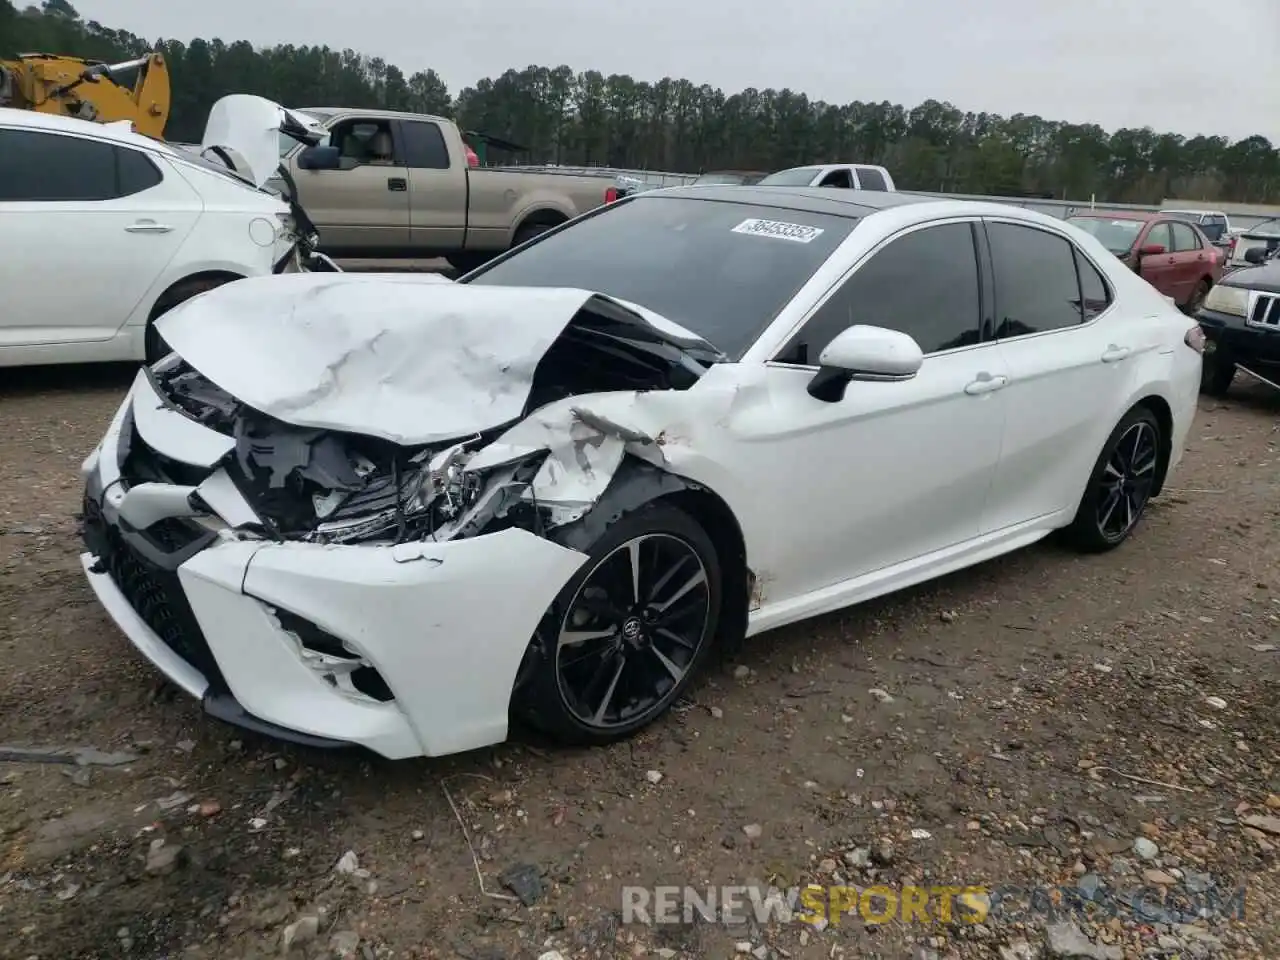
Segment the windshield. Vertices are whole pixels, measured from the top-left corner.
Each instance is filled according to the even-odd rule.
[[[1108,250],[1116,254],[1124,254],[1129,252],[1142,228],[1145,221],[1138,220],[1082,217],[1071,217],[1066,221],[1089,233],[1099,240]]]
[[[299,141],[281,131],[278,142],[279,155],[281,159],[299,145]],[[303,119],[309,119],[320,124],[332,114],[315,111],[294,110],[291,112]]]
[[[808,186],[820,171],[821,167],[802,167],[778,172],[765,177],[758,182],[760,186]]]
[[[1280,236],[1280,218],[1271,218],[1244,229],[1243,233],[1247,235],[1257,235],[1271,237]]]
[[[577,288],[597,292],[642,306],[695,333],[732,359],[738,360],[795,294],[856,226],[856,219],[802,211],[676,196],[643,195],[608,207],[482,270],[467,282],[488,285]]]

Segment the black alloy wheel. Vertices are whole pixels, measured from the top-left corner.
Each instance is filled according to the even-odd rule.
[[[686,688],[713,645],[720,605],[720,572],[714,546],[700,526],[680,510],[655,504],[615,523],[590,552],[590,558],[552,606],[521,671],[527,678],[524,691],[517,690],[517,703],[531,723],[561,740],[580,743],[603,743],[624,738],[662,715]]]
[[[1127,539],[1140,522],[1155,487],[1161,466],[1162,442],[1160,423],[1150,409],[1140,406],[1131,410],[1112,432],[1096,464],[1072,525],[1068,530],[1069,535],[1081,549],[1098,552],[1116,547]]]

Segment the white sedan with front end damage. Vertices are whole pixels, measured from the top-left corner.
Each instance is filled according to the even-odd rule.
[[[891,194],[736,186],[653,191],[588,213],[451,284],[412,276],[308,274],[241,281],[192,300],[159,321],[174,354],[140,374],[86,467],[84,569],[103,606],[137,648],[216,717],[309,743],[359,744],[388,757],[447,754],[504,740],[515,715],[568,742],[607,742],[645,726],[678,699],[713,647],[886,593],[1006,553],[1062,529],[1084,550],[1112,549],[1128,537],[1178,461],[1195,411],[1203,344],[1198,328],[1084,231],[1026,210]]]

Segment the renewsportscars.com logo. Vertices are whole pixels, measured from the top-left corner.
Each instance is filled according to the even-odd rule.
[[[870,925],[894,922],[932,924],[979,924],[995,918],[1007,923],[1034,918],[1051,922],[1073,916],[1086,916],[1095,921],[1114,918],[1145,923],[1187,923],[1208,917],[1245,920],[1246,887],[1225,890],[1214,887],[1200,894],[1174,893],[1154,887],[1112,891],[1085,891],[1073,886],[891,886],[811,885],[785,890],[744,885],[694,888],[690,886],[622,887],[622,917],[624,923],[655,924],[689,924],[700,922],[744,923],[753,920],[760,925],[800,922],[821,927],[855,919]]]

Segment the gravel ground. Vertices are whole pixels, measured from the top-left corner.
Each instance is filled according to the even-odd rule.
[[[690,701],[641,737],[605,750],[567,751],[526,739],[458,758],[390,764],[357,752],[320,753],[277,744],[216,723],[164,685],[97,608],[77,566],[78,464],[103,430],[132,373],[128,369],[6,371],[0,393],[0,656],[0,744],[95,748],[83,764],[0,762],[0,958],[462,957],[683,957],[1088,958],[1280,957],[1276,846],[1280,841],[1276,682],[1280,662],[1279,397],[1239,382],[1229,402],[1204,401],[1183,468],[1129,545],[1103,557],[1079,558],[1047,543],[919,589],[761,637],[707,676]],[[782,891],[807,884],[1015,887],[1040,894],[1001,899],[983,919],[937,909],[880,924],[837,910],[825,924],[753,917],[749,909],[659,926],[624,922],[622,886],[774,885]],[[1244,918],[1233,915],[1233,891],[1246,888]]]

